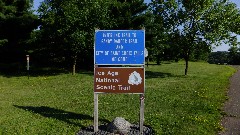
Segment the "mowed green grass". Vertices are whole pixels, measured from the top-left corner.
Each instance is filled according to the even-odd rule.
[[[184,62],[174,63],[158,65],[152,65],[146,67],[145,100],[145,125],[151,126],[155,130],[155,134],[160,135],[214,135],[223,128],[219,124],[222,114],[221,109],[227,98],[226,94],[229,83],[229,78],[236,70],[228,66],[220,65],[211,65],[206,63],[194,62],[190,62],[189,72],[188,76],[184,76]],[[48,76],[43,74],[29,79],[25,76],[16,77],[0,75],[0,134],[6,135],[19,134],[29,135],[38,134],[54,134],[58,135],[67,134],[76,134],[81,128],[93,125],[93,112],[94,108],[93,91],[93,72],[81,72],[74,76],[70,74],[61,74]],[[116,117],[123,117],[131,123],[135,124],[139,123],[139,95],[135,94],[99,94],[99,124],[111,121]]]

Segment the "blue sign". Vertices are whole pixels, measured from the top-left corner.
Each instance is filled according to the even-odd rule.
[[[95,64],[100,65],[143,65],[145,60],[144,50],[145,46],[145,31],[143,30],[96,30],[95,35],[95,43],[94,54]]]

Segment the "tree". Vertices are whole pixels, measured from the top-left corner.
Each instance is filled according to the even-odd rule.
[[[229,48],[228,52],[229,50],[228,58],[229,56],[229,64],[235,65],[239,65],[240,63],[240,49],[236,46],[231,46],[233,47]]]
[[[144,18],[139,15],[146,6],[147,5],[143,4],[143,0],[122,1],[114,0],[87,0],[83,1],[77,0],[45,0],[42,4],[39,9],[40,18],[42,22],[40,29],[40,40],[45,42],[41,43],[48,47],[53,57],[61,56],[60,59],[64,59],[72,62],[73,68],[73,75],[75,72],[75,67],[78,61],[85,61],[85,63],[90,63],[90,61],[93,61],[93,55],[94,33],[95,28],[102,29],[131,29],[140,27]]]
[[[174,41],[174,47],[178,48],[182,58],[185,60],[185,76],[188,72],[188,68],[190,57],[193,53],[200,49],[203,52],[209,52],[211,49],[211,45],[214,44],[218,46],[222,41],[228,42],[232,42],[232,39],[236,38],[236,36],[232,36],[232,26],[236,26],[235,22],[239,20],[239,11],[236,7],[236,5],[232,3],[227,0],[200,0],[196,1],[190,0],[171,0],[166,2],[162,1],[159,1],[155,4],[157,5],[154,11],[158,12],[163,18],[167,18],[165,23],[169,23],[171,26],[168,32],[170,41]]]
[[[175,22],[173,18],[174,16],[171,15],[172,11],[171,9],[173,9],[175,3],[174,3],[171,1],[158,1],[152,0],[152,3],[149,4],[149,12],[153,15],[148,15],[150,18],[149,22],[146,26],[147,30],[147,35],[149,38],[150,45],[151,43],[149,50],[152,50],[152,52],[156,59],[158,65],[160,62],[163,58],[163,57],[167,55],[173,57],[178,55],[174,53],[171,53],[171,50],[175,48],[170,48],[170,46],[172,43],[173,42],[169,40],[169,30],[170,32],[174,23],[175,25]]]
[[[37,16],[33,14],[33,12],[31,9],[33,1],[31,0],[0,0],[0,51],[1,57],[0,61],[3,62],[18,62],[26,55],[25,52],[27,48],[26,43],[27,39],[30,37],[30,33],[31,33],[33,29],[37,28]]]
[[[147,10],[148,6],[144,2],[144,0],[111,0],[111,5],[110,3],[109,9],[110,13],[109,13],[111,18],[114,23],[114,25],[110,28],[113,29],[119,29],[123,30],[128,29],[142,29],[143,26],[146,20],[146,16],[143,13]]]
[[[52,50],[51,53],[54,54],[54,57],[58,56],[62,56],[62,58],[66,59],[71,61],[73,69],[73,74],[75,74],[75,67],[78,59],[86,60],[86,58],[78,56],[84,56],[92,54],[93,50],[94,28],[105,28],[111,26],[111,21],[107,21],[109,18],[108,6],[108,2],[105,3],[103,0],[81,1],[77,0],[64,0],[66,1],[58,0],[45,0],[42,4],[39,9],[40,18],[42,21],[41,27],[40,27],[42,38],[47,41],[48,46],[53,46],[48,49]],[[55,49],[60,51],[53,50]]]
[[[220,64],[229,63],[229,52],[225,51],[218,51],[216,52],[211,52],[209,56],[208,62],[211,64]]]

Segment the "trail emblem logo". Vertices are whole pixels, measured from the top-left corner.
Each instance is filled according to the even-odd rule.
[[[129,77],[128,83],[132,85],[138,85],[142,83],[142,78],[138,72],[135,71],[131,73]]]

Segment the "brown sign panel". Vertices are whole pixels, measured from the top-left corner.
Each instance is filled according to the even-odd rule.
[[[97,67],[96,69],[95,67],[94,80],[94,92],[101,93],[144,93],[145,76],[144,72],[144,68],[140,67],[127,67],[123,68],[105,67]]]

